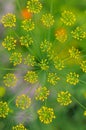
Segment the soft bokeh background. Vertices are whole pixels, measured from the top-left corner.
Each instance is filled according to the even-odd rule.
[[[42,124],[39,120],[36,112],[38,108],[42,105],[42,103],[33,101],[33,105],[31,107],[29,111],[20,111],[22,110],[16,108],[15,105],[15,101],[11,102],[10,107],[11,108],[9,116],[5,119],[0,118],[0,130],[11,130],[11,127],[16,124],[21,122],[25,122],[25,126],[30,130],[86,130],[86,117],[82,115],[84,111],[79,104],[75,101],[70,105],[68,107],[64,107],[59,105],[56,100],[56,91],[58,91],[51,88],[51,92],[52,92],[48,100],[47,101],[47,105],[54,108],[57,118],[53,120],[52,124],[46,125]],[[9,30],[5,30],[3,26],[0,23],[0,99],[4,101],[8,101],[12,99],[16,95],[20,93],[26,93],[30,88],[20,79],[16,88],[10,89],[4,87],[3,84],[3,77],[6,73],[11,72],[12,72],[12,70],[7,69],[5,68],[9,68],[13,69],[9,62],[9,53],[2,47],[1,43],[4,37],[8,32],[9,34]],[[75,12],[78,16],[78,24],[83,26],[86,32],[86,0],[39,0],[43,3],[44,7],[42,14],[43,13],[47,10],[49,11],[51,7],[51,2],[53,5],[52,11],[54,16],[57,21],[57,23],[55,27],[59,27],[59,18],[62,10],[67,9],[74,10]],[[20,24],[21,16],[21,12],[23,8],[25,8],[27,0],[0,0],[0,19],[5,13],[10,12],[16,13],[18,25]],[[80,83],[74,87],[70,88],[71,93],[78,99],[80,103],[84,104],[86,107],[86,83]],[[86,54],[86,39],[81,41],[76,41],[77,48],[85,54]],[[80,75],[80,79],[84,81],[86,81],[86,74],[82,72],[79,68],[75,67],[75,71],[77,71]],[[21,67],[25,67],[21,65],[14,70],[13,71],[20,78],[22,74],[23,76],[23,70],[17,70]],[[38,42],[42,39],[40,31],[37,29],[35,33],[35,37]],[[15,29],[20,36],[21,33],[20,28]],[[34,89],[32,89],[30,94],[33,98],[34,93]],[[44,31],[47,36],[47,32],[46,32],[40,28],[40,30]],[[36,20],[41,15],[37,15]],[[53,36],[51,36],[51,41],[53,38]],[[21,88],[22,91],[20,91],[20,86]],[[61,87],[62,87],[60,83],[59,85]],[[25,87],[24,91],[22,89]],[[23,51],[26,53],[24,49]],[[36,89],[37,85],[35,85]]]

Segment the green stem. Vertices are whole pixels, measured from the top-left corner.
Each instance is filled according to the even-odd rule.
[[[81,83],[86,84],[86,82],[82,80],[80,80]]]
[[[0,66],[0,70],[14,70],[12,71],[17,70],[23,70],[23,69],[11,68],[1,68]]]
[[[20,5],[19,0],[16,0],[17,5],[20,11],[22,10]]]
[[[51,0],[50,7],[50,12],[52,15],[53,11],[52,13],[53,9],[53,0]],[[51,28],[49,28],[48,33],[48,40],[50,40],[51,32]]]
[[[74,96],[72,96],[77,103],[84,109],[86,110],[86,107],[79,102]]]

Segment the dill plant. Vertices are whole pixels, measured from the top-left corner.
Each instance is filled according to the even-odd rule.
[[[14,88],[16,92],[13,98],[8,100],[8,104],[16,104],[12,108],[14,112],[18,110],[19,107],[23,111],[28,112],[32,104],[36,103],[38,106],[35,111],[41,123],[48,124],[52,123],[56,119],[58,114],[55,108],[58,108],[60,103],[62,109],[63,106],[67,106],[71,107],[74,102],[78,103],[84,110],[84,115],[86,115],[86,107],[81,103],[78,100],[73,94],[72,89],[75,85],[75,87],[81,83],[86,85],[86,82],[80,79],[80,72],[78,75],[77,71],[81,71],[81,73],[86,73],[86,60],[82,51],[78,50],[79,46],[78,42],[83,45],[83,40],[86,40],[86,32],[82,28],[77,26],[77,22],[79,23],[77,15],[72,10],[63,9],[62,12],[57,12],[61,16],[59,17],[55,14],[53,4],[54,4],[53,0],[50,1],[51,4],[48,10],[43,6],[45,6],[42,0],[29,0],[26,2],[26,6],[22,8],[20,3],[19,9],[20,8],[22,12],[25,7],[27,9],[23,14],[23,16],[18,18],[17,14],[8,14],[4,15],[0,21],[3,26],[6,27],[5,29],[9,30],[10,34],[2,41],[2,45],[4,49],[6,48],[9,55],[9,60],[12,66],[11,68],[3,68],[3,70],[14,71],[14,73],[17,69],[18,73],[23,70],[23,74],[19,76],[21,77],[16,76],[12,73],[7,73],[3,78],[2,84],[8,87],[14,86]],[[1,117],[7,117],[9,109],[6,102],[1,101],[0,104],[2,104],[0,109],[0,113]],[[12,126],[12,130],[25,130],[28,129],[24,127],[23,124]],[[58,95],[54,97],[55,107],[51,104],[53,104],[52,100],[49,104],[48,101],[53,98],[52,89]],[[17,82],[23,80],[23,89],[19,88]],[[31,13],[30,18],[29,16],[25,17],[26,11],[29,12]],[[4,111],[3,113],[2,108],[4,104]],[[31,94],[32,90],[35,90],[33,94]],[[26,87],[30,90],[25,91]],[[20,95],[21,90],[23,94]],[[45,4],[49,4],[46,1]],[[18,92],[16,89],[18,86]],[[86,79],[86,74],[85,77]]]

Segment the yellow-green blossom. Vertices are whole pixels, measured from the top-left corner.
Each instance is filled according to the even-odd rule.
[[[38,87],[40,88],[36,89],[35,96],[36,100],[41,100],[42,101],[46,100],[49,94],[49,90],[45,87]]]
[[[23,124],[19,124],[17,125],[12,127],[12,130],[27,130]]]
[[[68,75],[67,73],[66,80],[69,84],[76,85],[79,81],[79,74],[77,74],[74,72],[70,72]]]
[[[71,58],[78,60],[80,57],[80,51],[74,47],[73,46],[70,50],[69,48],[69,54]]]
[[[82,71],[86,73],[86,60],[82,61],[80,64],[80,68],[81,66]]]
[[[42,59],[39,64],[40,68],[43,70],[48,70],[49,68],[49,64],[47,59]]]
[[[49,28],[50,27],[54,24],[54,17],[50,14],[46,14],[42,15],[42,16],[41,20],[43,24],[43,25]]]
[[[32,36],[31,38],[29,35],[25,35],[27,36],[21,36],[20,39],[20,44],[23,46],[29,47],[33,42]]]
[[[29,12],[34,13],[39,13],[41,11],[42,7],[42,5],[39,0],[28,0],[27,4],[27,8]]]
[[[2,46],[8,49],[8,51],[15,49],[16,44],[16,40],[11,36],[7,36],[2,43]]]
[[[5,87],[1,86],[0,87],[0,98],[4,96],[6,92],[6,91]]]
[[[35,61],[35,57],[29,54],[28,54],[24,60],[24,64],[28,65],[29,66],[34,66],[36,62]]]
[[[14,27],[16,22],[16,16],[14,14],[10,13],[9,13],[5,15],[4,15],[1,20],[1,22],[4,26],[5,27]]]
[[[7,117],[9,111],[9,107],[7,102],[0,101],[0,117],[5,118]]]
[[[83,114],[85,117],[86,115],[86,109]]]
[[[59,42],[64,43],[67,39],[68,35],[67,37],[67,32],[65,28],[60,28],[56,30],[55,34],[56,38]]]
[[[72,26],[75,22],[76,21],[76,17],[74,13],[70,11],[66,10],[65,9],[62,13],[61,20],[66,26]]]
[[[64,67],[64,61],[59,58],[58,57],[57,55],[53,60],[55,68],[59,70],[62,70]]]
[[[50,124],[55,117],[54,111],[53,108],[45,107],[47,106],[42,106],[37,112],[39,116],[40,121],[45,124]]]
[[[29,108],[31,104],[31,97],[30,99],[27,95],[23,94],[19,96],[17,96],[16,101],[16,106],[19,108],[24,110],[25,109]]]
[[[71,32],[73,38],[78,39],[76,40],[81,40],[85,38],[86,38],[86,31],[85,33],[81,27],[76,27],[76,29]]]
[[[24,80],[28,82],[33,84],[34,82],[35,84],[38,80],[38,74],[36,72],[32,71],[28,71],[24,77]]]
[[[26,19],[22,21],[22,27],[25,31],[29,32],[27,31],[32,31],[33,30],[35,26],[34,22],[30,19],[28,20]]]
[[[42,52],[49,52],[52,47],[52,43],[46,40],[45,40],[40,44],[40,48]]]
[[[69,105],[72,101],[71,98],[71,94],[67,91],[62,91],[60,92],[59,92],[57,96],[59,96],[57,98],[57,102],[61,103],[59,104],[65,106]]]
[[[13,52],[10,57],[10,59],[9,59],[12,64],[13,62],[14,67],[15,66],[21,63],[22,61],[22,54],[19,52]]]
[[[55,85],[56,85],[58,80],[60,80],[60,78],[58,77],[56,73],[49,73],[48,75],[48,79],[47,80],[50,84]]]
[[[9,87],[13,87],[16,86],[17,80],[16,76],[12,73],[8,73],[3,77],[3,81],[5,85],[5,86]]]

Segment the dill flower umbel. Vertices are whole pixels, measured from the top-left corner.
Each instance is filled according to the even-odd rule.
[[[42,52],[49,52],[50,51],[52,47],[52,43],[46,40],[45,40],[40,44],[40,48]]]
[[[72,101],[71,98],[71,94],[67,91],[63,92],[65,91],[60,91],[62,92],[58,93],[57,102],[61,103],[59,104],[65,106],[69,105]]]
[[[59,42],[64,43],[67,39],[67,32],[65,28],[60,28],[56,30],[55,34],[56,38]]]
[[[50,124],[55,117],[54,111],[53,108],[49,108],[45,106],[42,106],[37,112],[39,116],[40,121],[44,123],[45,124]]]
[[[64,61],[59,58],[58,57],[57,55],[53,60],[55,68],[59,70],[62,70],[64,67]]]
[[[19,124],[17,125],[12,127],[12,130],[27,130],[23,124]]]
[[[4,15],[1,20],[1,22],[4,26],[5,27],[14,27],[16,22],[16,16],[13,14],[9,13],[5,15]]]
[[[48,79],[47,80],[50,84],[55,85],[56,85],[58,80],[60,80],[60,78],[58,77],[56,73],[49,73],[48,75]]]
[[[26,19],[22,21],[22,26],[21,26],[24,30],[28,32],[28,31],[32,31],[35,27],[35,25],[33,21],[31,20],[33,19],[26,20],[28,19]]]
[[[36,62],[35,61],[35,57],[29,54],[25,57],[27,58],[24,58],[24,64],[28,65],[29,66],[34,66]]]
[[[7,117],[9,111],[9,107],[7,102],[0,101],[0,117],[5,118]]]
[[[80,64],[80,68],[81,66],[82,71],[86,73],[86,60],[82,61]]]
[[[15,66],[21,63],[22,61],[22,54],[19,52],[13,52],[10,57],[10,59],[9,59],[12,64],[13,62],[14,67]]]
[[[42,59],[39,64],[40,68],[43,70],[48,70],[49,68],[49,64],[47,59]]]
[[[66,26],[72,26],[75,22],[76,21],[76,17],[74,13],[70,11],[66,10],[65,9],[62,13],[61,20]]]
[[[29,47],[33,42],[32,36],[31,38],[29,35],[25,35],[27,36],[21,36],[20,39],[20,44],[23,46]]]
[[[69,54],[71,58],[78,60],[80,57],[80,51],[74,47],[73,46],[70,50],[69,48]]]
[[[76,40],[81,40],[85,38],[86,38],[86,31],[85,33],[81,27],[76,27],[76,29],[71,32],[73,38],[78,39]]]
[[[24,80],[32,84],[37,82],[38,80],[38,76],[36,72],[32,71],[28,71],[24,77]]]
[[[36,100],[41,100],[42,101],[46,100],[49,94],[49,90],[45,87],[38,87],[40,88],[36,89],[35,96]]]
[[[69,84],[76,85],[79,81],[79,74],[77,74],[74,72],[70,72],[68,75],[67,73],[66,80]]]
[[[35,14],[40,12],[42,8],[42,5],[39,0],[28,0],[27,5],[27,7],[28,11]]]
[[[41,20],[43,24],[43,25],[49,28],[50,27],[54,24],[54,17],[50,14],[46,14],[42,15],[42,16]]]
[[[6,74],[3,78],[3,81],[5,85],[5,86],[9,87],[13,87],[16,86],[17,80],[16,76],[14,74],[10,73]]]
[[[7,36],[2,43],[2,45],[3,47],[8,49],[8,51],[15,49],[16,44],[16,40],[11,36]]]
[[[29,107],[31,104],[31,97],[30,99],[27,95],[23,94],[19,96],[17,96],[16,101],[16,106],[19,108],[24,109],[22,110],[29,108]]]

